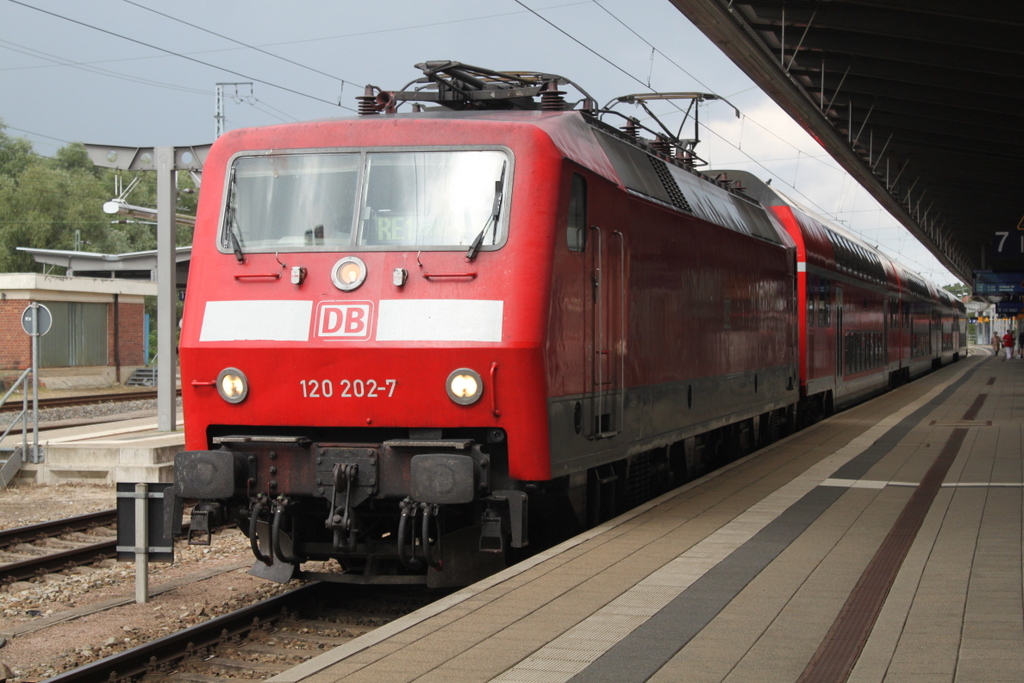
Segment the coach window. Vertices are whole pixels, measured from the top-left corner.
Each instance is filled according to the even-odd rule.
[[[587,224],[587,213],[586,209],[587,197],[587,191],[586,180],[581,175],[573,173],[571,180],[567,233],[567,243],[570,251],[583,252],[586,248]]]
[[[819,288],[820,293],[819,316],[818,324],[822,327],[828,327],[831,323],[831,307],[829,282],[826,278],[821,278]]]
[[[806,317],[808,326],[812,327],[816,325],[815,317],[816,313],[815,308],[817,293],[817,277],[808,277],[808,281],[806,289],[807,310]]]

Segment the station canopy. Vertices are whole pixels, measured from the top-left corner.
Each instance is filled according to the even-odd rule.
[[[951,271],[970,284],[978,271],[996,271],[1005,280],[1024,293],[1024,107],[1024,2],[979,3],[954,0],[670,0],[772,98],[819,141],[828,152]]]

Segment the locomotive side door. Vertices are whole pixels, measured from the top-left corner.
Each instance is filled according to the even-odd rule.
[[[844,360],[844,352],[845,342],[843,326],[843,287],[835,286],[835,384],[837,389],[842,386],[845,373]]]
[[[626,328],[626,248],[625,237],[621,231],[590,225],[590,277],[591,281],[590,312],[586,333],[589,338],[586,345],[589,351],[586,408],[585,435],[592,439],[610,438],[621,432],[624,401],[624,387]]]

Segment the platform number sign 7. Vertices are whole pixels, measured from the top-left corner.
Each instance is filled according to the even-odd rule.
[[[1012,237],[1014,231],[995,231],[993,243],[994,249],[996,256],[1019,256],[1024,255],[1024,231],[1015,231],[1018,233]]]

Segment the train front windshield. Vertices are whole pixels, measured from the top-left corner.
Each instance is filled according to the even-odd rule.
[[[322,251],[429,249],[466,249],[479,239],[483,248],[501,245],[505,238],[500,208],[507,191],[508,154],[500,151],[485,150],[328,153],[302,153],[237,157],[232,164],[220,241],[223,251],[231,252],[237,244],[244,252]]]

